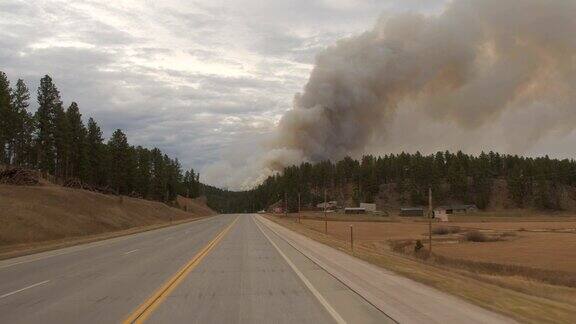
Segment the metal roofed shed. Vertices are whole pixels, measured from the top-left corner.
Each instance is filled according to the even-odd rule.
[[[426,214],[425,213],[424,207],[404,207],[400,208],[400,216],[418,217],[422,217]]]
[[[347,214],[364,214],[366,213],[366,209],[361,207],[347,207],[344,209],[344,213]]]
[[[367,212],[376,212],[377,208],[375,203],[360,203],[360,208],[364,208]]]
[[[434,209],[434,214],[436,215],[440,215],[447,214],[445,215],[458,214],[463,214],[472,213],[477,211],[477,209],[476,205],[467,205],[463,204],[461,205],[453,205],[439,206],[435,208]]]

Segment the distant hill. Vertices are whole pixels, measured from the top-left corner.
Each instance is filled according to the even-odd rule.
[[[269,177],[260,185],[252,190],[243,192],[233,192],[214,189],[212,194],[207,194],[209,202],[225,211],[256,210],[263,209],[286,196],[289,208],[293,211],[297,210],[299,196],[302,206],[313,206],[324,200],[324,192],[328,200],[337,200],[343,205],[354,206],[361,202],[375,202],[380,209],[396,209],[401,206],[427,205],[428,188],[432,188],[434,204],[462,203],[474,204],[483,210],[515,209],[564,210],[576,211],[576,162],[572,159],[552,159],[548,157],[523,157],[515,155],[505,155],[493,152],[470,155],[462,153],[439,152],[429,155],[401,153],[382,156],[367,155],[358,160],[347,157],[339,161],[323,161],[315,163],[304,163],[286,168],[279,174]]]

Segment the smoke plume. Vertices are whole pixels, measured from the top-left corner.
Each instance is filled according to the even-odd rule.
[[[339,42],[318,55],[315,66],[303,92],[295,96],[293,108],[282,117],[265,162],[269,169],[276,170],[297,162],[341,158],[347,155],[356,155],[371,147],[391,149],[392,140],[396,152],[414,144],[414,139],[424,142],[447,138],[431,125],[438,123],[448,125],[454,136],[460,136],[451,144],[474,141],[480,135],[505,143],[514,150],[524,150],[546,135],[555,132],[571,132],[576,124],[576,5],[574,0],[460,0],[451,2],[441,14],[430,16],[408,13],[382,18],[371,31]],[[499,125],[499,133],[491,132],[491,125]]]

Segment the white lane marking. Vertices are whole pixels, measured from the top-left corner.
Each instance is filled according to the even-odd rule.
[[[57,256],[80,252],[93,248],[105,245],[115,243],[113,242],[104,242],[106,243],[92,245],[77,249],[73,249],[77,246],[73,246],[62,248],[65,249],[71,248],[73,250],[67,251],[63,251],[63,252],[45,255],[41,257],[27,260],[24,260],[3,265],[0,265],[0,269],[9,268],[20,264],[33,262],[51,258]],[[129,239],[127,238],[123,238],[122,241],[126,239]],[[38,252],[41,253],[45,253],[43,252]]]
[[[7,297],[12,295],[23,291],[29,289],[45,284],[49,282],[50,282],[50,280],[46,280],[41,282],[22,288],[18,290],[1,295],[0,294],[0,299]]]
[[[347,323],[339,314],[328,302],[321,294],[310,282],[297,268],[294,264],[281,250],[277,245],[265,232],[261,227],[258,221],[254,218],[252,218],[259,229],[262,233],[275,248],[301,280],[305,285],[313,294],[326,309],[336,322],[340,324],[345,324]]]
[[[165,239],[165,241],[170,240],[174,237],[169,237]]]
[[[124,253],[124,255],[127,255],[132,253],[135,252],[139,251],[139,249],[135,249]]]

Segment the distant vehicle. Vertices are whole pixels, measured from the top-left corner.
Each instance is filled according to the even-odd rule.
[[[265,210],[261,210],[256,213],[261,214],[263,214],[267,212]]]

